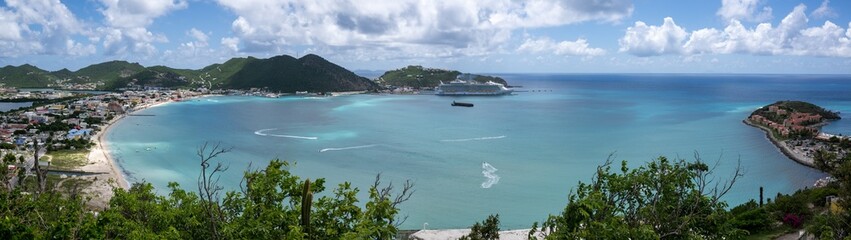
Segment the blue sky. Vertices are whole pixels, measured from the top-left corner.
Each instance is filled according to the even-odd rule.
[[[158,65],[196,69],[234,57],[317,54],[350,69],[385,70],[412,64],[461,70],[467,72],[575,73],[851,73],[851,1],[803,0],[725,0],[703,1],[647,0],[563,0],[557,1],[535,0],[525,1],[505,0],[432,1],[317,0],[313,1],[267,0],[6,0],[0,3],[0,65],[32,64],[48,70],[67,68],[74,70],[91,64],[112,60],[125,60],[149,66]]]

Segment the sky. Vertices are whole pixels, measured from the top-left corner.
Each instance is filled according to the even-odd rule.
[[[452,69],[478,73],[754,73],[851,74],[851,0],[705,0],[697,1],[663,0],[394,0],[102,0],[4,0],[0,4],[0,66],[30,64],[52,71],[66,68],[73,70],[104,61],[124,60],[150,66],[158,65],[195,69],[237,57],[251,56],[261,58],[285,54],[298,57],[312,52],[351,70],[389,70],[411,65]]]

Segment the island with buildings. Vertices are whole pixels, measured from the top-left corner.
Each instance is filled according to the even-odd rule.
[[[799,101],[779,101],[758,109],[751,113],[743,122],[748,125],[759,128],[765,131],[768,139],[778,147],[782,153],[798,163],[815,168],[819,168],[817,161],[820,155],[827,153],[834,154],[840,158],[846,157],[851,149],[851,140],[848,136],[836,135],[820,131],[821,127],[833,121],[841,119],[839,113],[828,110],[810,103]]]
[[[493,82],[508,87],[508,83],[503,79],[499,77],[481,75],[461,72],[456,70],[448,70],[436,68],[430,68],[416,65],[412,65],[401,68],[387,71],[382,75],[374,80],[376,83],[383,88],[382,92],[386,93],[403,94],[414,94],[422,92],[427,92],[435,90],[441,83],[448,83],[457,79],[462,79],[470,82],[483,83]]]

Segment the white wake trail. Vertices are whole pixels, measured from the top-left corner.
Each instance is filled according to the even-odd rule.
[[[460,142],[473,141],[488,140],[501,139],[507,137],[504,135],[500,135],[502,136],[481,137],[475,138],[455,139],[451,139],[439,140],[442,142]]]
[[[494,173],[499,170],[497,169],[490,164],[486,162],[482,162],[482,173],[486,179],[481,185],[482,188],[489,188],[498,183],[500,179],[500,177]]]
[[[334,151],[348,150],[353,149],[368,148],[378,146],[378,144],[371,144],[369,145],[365,145],[348,147],[336,148],[326,148],[319,150],[319,152]]]
[[[271,128],[269,129],[265,129],[259,130],[254,132],[254,134],[262,136],[280,137],[285,138],[303,139],[310,140],[316,140],[319,138],[317,137],[299,136],[293,135],[273,134],[264,133],[264,132],[273,130],[277,130],[277,128]]]

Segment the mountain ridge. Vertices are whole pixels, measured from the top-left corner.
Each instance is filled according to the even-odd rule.
[[[0,68],[0,85],[10,87],[47,87],[62,88],[76,84],[90,84],[99,90],[115,90],[125,88],[144,88],[153,87],[186,88],[203,87],[213,89],[239,89],[260,88],[268,91],[283,92],[309,91],[316,92],[352,91],[376,90],[380,88],[377,84],[317,55],[308,54],[300,58],[284,55],[274,56],[266,59],[251,57],[236,57],[221,63],[215,63],[200,69],[179,69],[161,65],[146,67],[138,63],[116,60],[89,65],[76,71],[71,71],[66,68],[51,72],[29,64],[17,66],[7,66]]]

